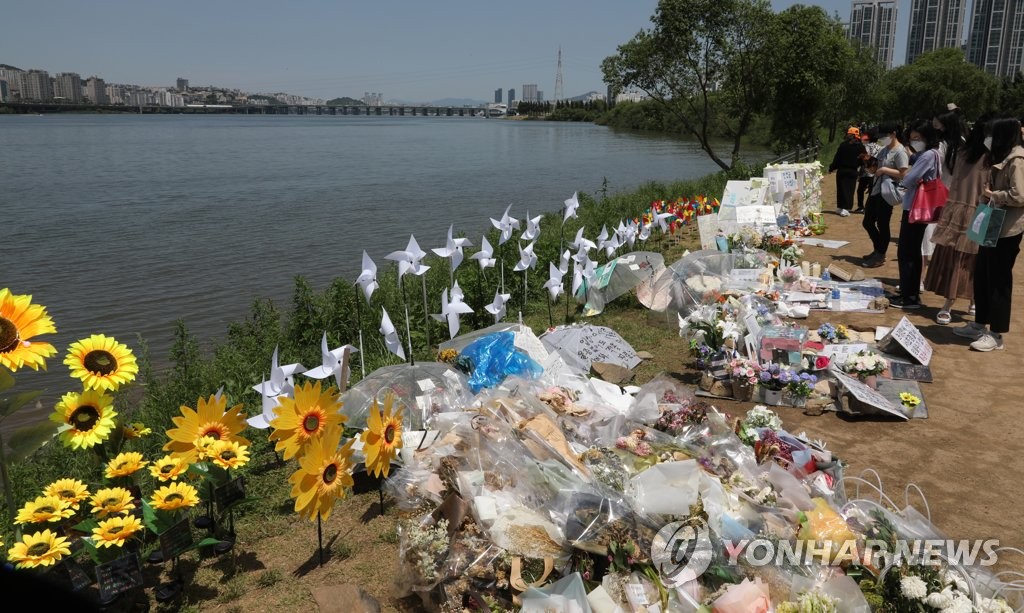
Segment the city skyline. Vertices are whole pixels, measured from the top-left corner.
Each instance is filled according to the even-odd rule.
[[[98,5],[59,0],[14,0],[5,7],[5,22],[16,26],[0,37],[0,61],[26,70],[37,68],[51,73],[78,73],[84,79],[95,74],[109,83],[130,83],[153,87],[172,87],[177,77],[185,77],[195,86],[211,86],[260,93],[284,92],[313,98],[360,97],[363,92],[382,92],[386,99],[416,102],[453,98],[489,100],[495,88],[510,89],[536,83],[541,91],[554,92],[558,47],[562,47],[565,96],[605,91],[599,63],[642,29],[648,28],[658,0],[588,2],[581,0],[563,0],[555,3],[525,0],[508,9],[459,10],[399,0],[341,6],[319,1],[295,2],[282,11],[280,4],[256,0],[239,11],[236,5],[185,0],[170,6],[111,0]],[[824,0],[814,3],[844,20],[848,18],[849,0]],[[775,11],[796,4],[796,0],[772,0]]]

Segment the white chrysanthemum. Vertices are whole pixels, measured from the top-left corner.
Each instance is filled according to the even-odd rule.
[[[953,605],[954,599],[951,588],[947,587],[940,592],[936,592],[929,594],[925,599],[925,603],[929,606],[938,609],[944,609]]]
[[[960,592],[968,592],[969,588],[966,582],[960,574],[947,570],[942,573],[941,578],[943,582],[943,585],[950,585]]]
[[[983,613],[1013,613],[1013,609],[1003,600],[1001,599],[979,598],[978,610]]]
[[[909,575],[900,579],[901,592],[904,597],[919,600],[923,599],[928,595],[927,585],[923,580],[916,576]]]

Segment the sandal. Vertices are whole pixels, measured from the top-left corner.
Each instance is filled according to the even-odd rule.
[[[947,325],[951,323],[951,315],[950,311],[942,310],[938,312],[936,318],[936,322],[941,325]]]
[[[969,305],[968,313],[969,315],[974,316],[976,313],[976,308],[974,304]]]

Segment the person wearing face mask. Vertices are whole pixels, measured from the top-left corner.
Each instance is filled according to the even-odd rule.
[[[862,163],[862,156],[866,154],[866,149],[860,141],[860,130],[856,127],[850,127],[847,131],[846,139],[839,145],[829,168],[829,173],[836,171],[837,203],[838,215],[845,217],[849,216],[853,206],[853,197],[857,182],[858,172]]]
[[[853,212],[856,213],[862,213],[865,209],[865,199],[869,194],[874,181],[873,162],[881,148],[875,141],[874,137],[869,130],[861,130],[861,140],[866,152],[861,158],[861,167],[856,189],[857,207]]]
[[[933,235],[934,252],[925,275],[924,286],[928,290],[946,298],[936,317],[936,322],[944,326],[952,322],[951,308],[957,299],[965,299],[971,302],[967,313],[973,312],[973,276],[978,245],[967,238],[966,233],[990,175],[991,164],[985,143],[986,133],[990,125],[991,115],[979,117],[954,158],[947,202],[942,210]],[[947,153],[945,158],[948,167],[950,158]],[[947,146],[953,144],[946,138]]]
[[[885,262],[886,254],[891,237],[890,222],[893,207],[882,196],[883,182],[900,182],[909,168],[908,155],[905,148],[897,137],[899,126],[893,122],[887,122],[880,125],[878,129],[880,150],[877,156],[878,164],[873,185],[866,207],[862,225],[872,241],[873,249],[872,253],[865,256],[862,265],[869,268],[878,268]]]
[[[973,350],[985,352],[1004,349],[1003,334],[1009,331],[1012,304],[1013,284],[1012,272],[1024,232],[1024,153],[1020,120],[1009,118],[992,121],[991,129],[990,153],[993,164],[989,185],[982,192],[982,198],[996,208],[1005,209],[1005,215],[997,244],[993,247],[979,246],[974,273],[974,295],[976,307],[975,321],[953,331],[959,336],[974,339],[970,346]]]
[[[917,309],[921,307],[919,290],[921,284],[922,262],[922,244],[927,224],[909,222],[909,213],[918,187],[921,182],[933,180],[940,177],[942,172],[942,157],[939,152],[940,136],[929,121],[922,121],[915,124],[909,133],[911,147],[917,152],[914,164],[901,180],[906,190],[901,203],[902,214],[897,251],[897,257],[899,268],[899,295],[889,300],[892,306],[905,309]]]

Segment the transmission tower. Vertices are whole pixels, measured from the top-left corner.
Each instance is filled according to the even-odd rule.
[[[562,100],[564,96],[563,85],[562,60],[561,48],[559,45],[557,60],[557,66],[555,82],[554,96],[555,102]]]

